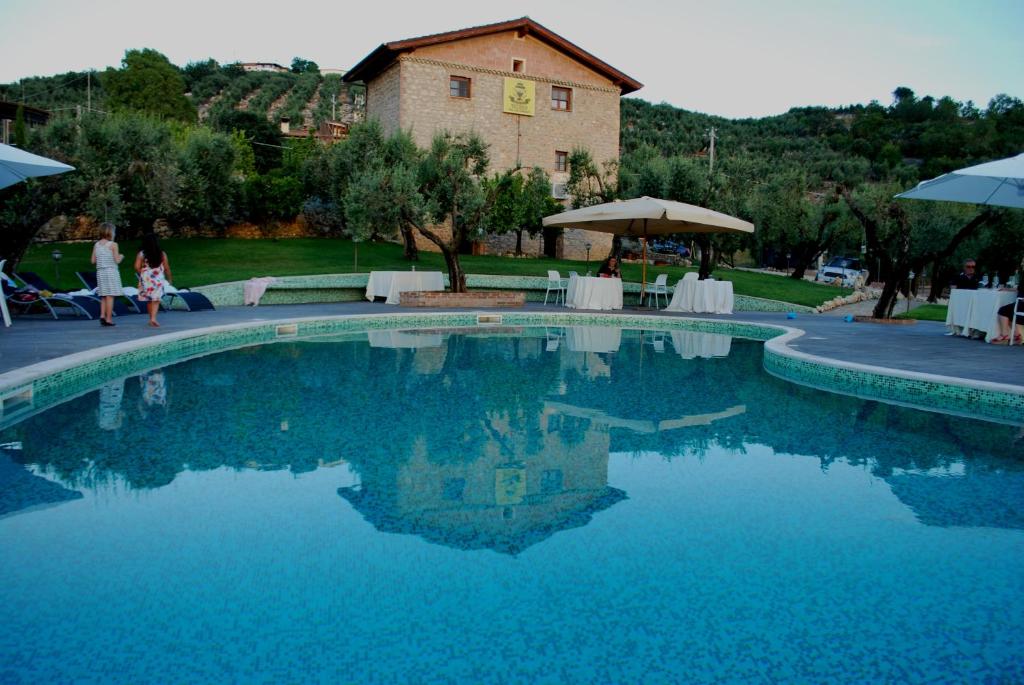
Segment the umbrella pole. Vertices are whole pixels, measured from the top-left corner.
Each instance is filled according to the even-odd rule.
[[[645,295],[646,279],[647,253],[647,220],[645,217],[644,222],[644,234],[642,238],[642,276],[641,287],[640,306],[643,307]]]

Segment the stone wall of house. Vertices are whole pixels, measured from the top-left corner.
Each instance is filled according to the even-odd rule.
[[[397,62],[367,84],[365,108],[367,118],[377,119],[382,125],[385,135],[390,135],[398,131],[400,126],[401,80],[400,66]]]
[[[530,74],[490,71],[471,66],[404,56],[399,61],[401,72],[401,103],[399,126],[411,132],[418,146],[427,148],[436,132],[447,130],[455,132],[475,131],[488,143],[492,171],[500,171],[521,166],[527,168],[537,166],[548,172],[554,182],[565,183],[569,174],[555,170],[556,151],[571,152],[576,146],[588,149],[597,163],[619,159],[619,92],[617,88],[536,78]],[[536,108],[534,117],[509,114],[502,111],[504,80],[505,76],[517,76],[535,81]],[[572,112],[551,109],[551,88],[554,84],[572,88]],[[471,79],[471,98],[450,97],[450,76],[461,76]]]
[[[481,241],[483,247],[483,253],[495,255],[514,255],[516,246],[516,233],[511,233],[488,235]],[[524,231],[522,238],[522,252],[524,256],[537,257],[543,256],[544,243],[541,234],[534,238]]]
[[[612,234],[575,229],[565,229],[559,240],[557,256],[562,259],[585,260],[587,256],[586,244],[590,243],[591,247],[589,254],[591,262],[595,262],[594,268],[596,272],[596,262],[599,262],[609,255],[611,251],[613,238]]]

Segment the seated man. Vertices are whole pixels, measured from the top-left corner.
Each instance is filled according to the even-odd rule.
[[[976,274],[976,264],[974,259],[967,259],[964,264],[963,271],[952,280],[951,286],[958,289],[973,290],[978,290],[978,278]]]
[[[617,257],[609,256],[601,265],[598,271],[598,276],[604,278],[621,278],[621,274],[619,269]]]

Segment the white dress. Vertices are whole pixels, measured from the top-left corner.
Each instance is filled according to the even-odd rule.
[[[97,294],[101,296],[121,296],[124,292],[119,271],[111,247],[111,242],[103,241],[95,244],[94,250],[96,257]]]

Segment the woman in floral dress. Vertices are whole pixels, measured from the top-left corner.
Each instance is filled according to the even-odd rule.
[[[171,273],[166,254],[160,247],[155,234],[149,233],[143,236],[142,249],[138,254],[135,261],[135,269],[139,276],[139,301],[147,302],[147,308],[150,319],[149,326],[159,327],[156,317],[164,292],[165,286],[171,283]]]

